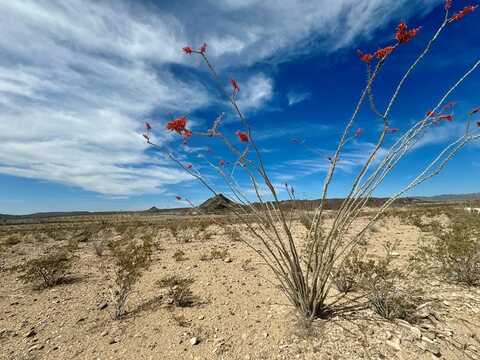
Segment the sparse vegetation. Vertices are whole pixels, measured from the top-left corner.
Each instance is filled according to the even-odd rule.
[[[179,249],[180,250],[176,250],[172,257],[176,260],[175,261],[179,262],[187,260],[187,258],[185,256],[185,252]]]
[[[152,245],[148,240],[143,240],[140,244],[133,241],[124,241],[117,243],[112,243],[111,248],[115,268],[114,281],[114,287],[111,291],[111,296],[115,307],[113,315],[114,319],[120,319],[125,313],[125,308],[128,297],[135,285],[141,277],[144,271],[151,265]]]
[[[200,260],[202,261],[221,260],[225,260],[228,256],[228,249],[225,248],[221,249],[215,247],[210,250],[210,253],[205,253],[200,256]]]
[[[430,238],[424,238],[417,253],[413,259],[414,266],[417,270],[424,271],[432,271],[449,281],[460,283],[470,286],[476,286],[480,285],[480,222],[478,217],[464,215],[461,220],[459,219],[443,231],[440,229],[434,232],[434,236]]]
[[[162,289],[167,289],[167,295],[170,299],[171,303],[178,307],[189,307],[195,304],[196,299],[193,295],[191,290],[191,286],[194,281],[192,278],[186,277],[180,277],[176,275],[168,275],[157,281],[157,285]]]
[[[25,283],[29,283],[36,285],[40,283],[42,287],[46,288],[54,286],[62,281],[72,265],[72,259],[65,251],[61,251],[50,254],[44,255],[37,258],[29,260],[22,266],[19,269],[21,273],[19,279]]]

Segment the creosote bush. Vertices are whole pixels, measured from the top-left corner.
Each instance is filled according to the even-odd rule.
[[[28,261],[22,266],[19,269],[21,273],[19,277],[20,280],[25,283],[30,283],[35,285],[40,284],[43,288],[53,287],[62,281],[72,266],[72,259],[67,252],[60,251],[51,254],[43,255],[37,258]]]
[[[461,220],[457,220],[445,230],[436,231],[433,238],[423,241],[413,259],[414,268],[420,271],[430,270],[438,274],[447,280],[452,282],[464,284],[470,286],[480,286],[480,220],[478,216],[464,215]]]
[[[175,261],[179,262],[187,260],[187,258],[185,256],[185,252],[182,250],[178,250],[171,256],[173,257]]]
[[[152,243],[145,239],[141,242],[129,241],[123,240],[116,243],[111,243],[110,247],[115,266],[114,283],[114,287],[111,291],[111,296],[115,306],[113,315],[114,319],[120,319],[125,313],[125,308],[128,297],[131,293],[135,285],[141,277],[146,269],[148,269],[151,263],[152,249]]]
[[[167,289],[167,295],[170,299],[173,304],[178,307],[189,307],[195,304],[196,299],[193,294],[190,288],[194,281],[192,278],[186,277],[180,277],[176,275],[170,275],[164,277],[156,282],[157,286],[162,289]]]

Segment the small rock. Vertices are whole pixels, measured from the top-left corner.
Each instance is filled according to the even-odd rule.
[[[102,337],[108,335],[108,331],[106,330],[104,330],[101,334]]]
[[[224,259],[224,262],[229,263],[233,262],[231,261],[233,260],[229,257],[228,257]]]
[[[389,340],[393,337],[393,336],[390,331],[386,331],[385,336],[386,339]]]
[[[37,344],[32,346],[27,350],[30,352],[37,350],[39,350],[43,349],[44,346],[41,344]]]
[[[200,339],[197,337],[193,337],[190,339],[190,343],[193,347],[194,346],[200,343]]]
[[[422,339],[425,340],[419,343],[419,347],[425,351],[429,352],[435,356],[438,357],[442,356],[441,355],[440,348],[438,344],[432,341],[424,341],[428,339]]]
[[[26,333],[25,338],[29,338],[34,336],[36,335],[36,331],[33,329],[30,330],[30,331]]]
[[[266,332],[264,332],[263,335],[264,338],[266,338],[270,335]]]
[[[400,255],[400,253],[396,252],[390,252],[389,256],[390,255],[392,257],[399,257]]]
[[[108,307],[108,302],[102,302],[102,303],[98,305],[98,309],[101,310],[102,310]]]
[[[115,338],[111,338],[109,342],[109,344],[115,344],[120,342],[120,339],[116,337]]]
[[[201,315],[197,318],[200,320],[204,320],[205,318],[205,316],[203,315]]]
[[[393,348],[393,349],[397,351],[401,351],[400,341],[401,340],[397,338],[393,340],[387,340],[386,343],[388,345]]]

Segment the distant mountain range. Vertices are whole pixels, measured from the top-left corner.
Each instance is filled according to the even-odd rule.
[[[160,209],[155,206],[147,210],[141,211],[120,211],[98,212],[81,211],[67,212],[47,212],[24,215],[16,215],[0,214],[0,220],[26,219],[31,218],[66,217],[85,215],[104,215],[127,214],[141,214],[150,213],[154,214],[158,213],[171,214],[183,214],[192,211],[192,209],[186,208],[176,208]],[[408,197],[397,199],[396,204],[401,206],[429,202],[444,202],[467,201],[480,201],[480,193],[470,193],[466,194],[448,194],[424,197]],[[221,193],[207,200],[198,207],[201,210],[208,213],[227,210],[232,202]],[[287,200],[281,202],[284,207],[299,207],[309,209],[313,209],[320,204],[320,200]],[[326,207],[330,209],[334,209],[338,207],[344,199],[328,199]],[[379,206],[385,202],[388,198],[371,198],[367,205],[372,207]]]

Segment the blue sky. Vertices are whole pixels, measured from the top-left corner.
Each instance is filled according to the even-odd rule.
[[[356,50],[374,51],[393,42],[394,29],[401,20],[412,26],[422,26],[422,30],[412,42],[401,46],[389,59],[373,89],[378,103],[384,105],[401,75],[425,45],[443,18],[443,1],[415,0],[262,1],[258,0],[149,1],[26,0],[0,2],[0,110],[0,213],[22,214],[41,211],[96,210],[140,210],[152,207],[176,207],[175,195],[185,196],[198,203],[210,195],[198,183],[146,144],[141,137],[145,120],[154,126],[154,140],[177,149],[181,140],[164,132],[165,123],[174,117],[187,115],[193,130],[207,129],[221,111],[227,112],[222,131],[232,137],[241,126],[224,102],[199,57],[183,55],[181,49],[184,45],[198,46],[207,41],[209,57],[216,65],[226,86],[232,76],[240,83],[239,103],[249,119],[273,180],[277,184],[292,183],[299,198],[318,198],[330,155],[365,83],[365,66],[357,57]],[[392,113],[392,126],[404,131],[416,120],[421,119],[448,87],[480,57],[480,39],[477,34],[479,13],[474,13],[449,26],[430,54],[408,81]],[[449,100],[458,101],[453,124],[443,123],[426,134],[419,144],[381,186],[375,195],[387,196],[405,184],[447,144],[461,134],[465,115],[471,108],[480,106],[480,72],[476,70]],[[480,172],[479,144],[470,144],[441,175],[410,193],[416,195],[480,192],[477,179]],[[364,135],[350,144],[329,195],[335,197],[343,195],[380,130],[379,122],[365,105],[355,126],[365,129]],[[207,168],[199,156],[208,146],[214,150],[211,159],[234,160],[214,140],[193,137],[189,143],[189,161],[200,171]],[[292,143],[291,138],[302,139],[314,152]],[[455,0],[454,11],[471,3]],[[212,178],[213,183],[222,191],[222,183]]]

